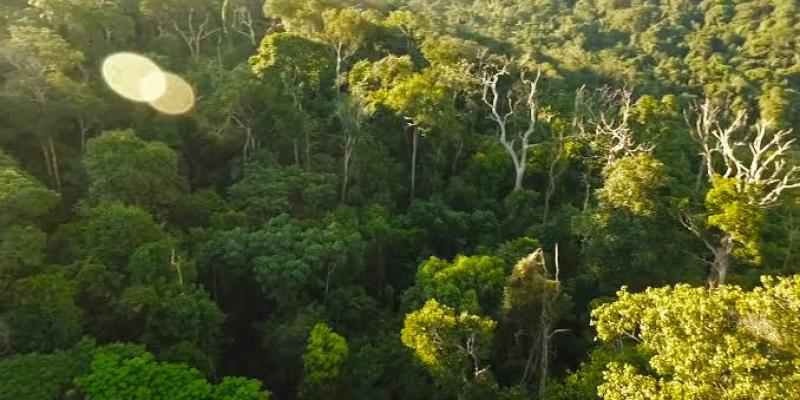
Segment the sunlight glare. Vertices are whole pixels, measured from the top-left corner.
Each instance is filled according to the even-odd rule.
[[[141,55],[129,52],[114,53],[105,59],[102,66],[102,76],[111,89],[124,98],[137,102],[151,102],[163,96],[167,87],[167,78],[158,66],[148,58]]]
[[[195,96],[193,88],[181,77],[165,71],[164,75],[166,82],[166,88],[161,96],[155,100],[148,102],[152,107],[163,114],[172,115],[177,115],[185,113],[193,108],[195,100]]]

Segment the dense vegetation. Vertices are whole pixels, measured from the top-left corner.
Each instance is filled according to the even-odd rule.
[[[800,399],[800,224],[800,169],[792,132],[800,127],[800,5],[794,0],[268,0],[70,0],[3,0],[0,4],[0,400],[235,399]],[[198,100],[190,113],[171,117],[117,96],[104,82],[100,67],[107,56],[123,50],[145,55],[192,84]]]

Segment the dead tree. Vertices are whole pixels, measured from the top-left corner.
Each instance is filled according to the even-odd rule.
[[[620,159],[651,152],[655,147],[652,143],[639,141],[630,127],[630,123],[633,95],[629,89],[615,89],[609,86],[605,86],[590,92],[583,86],[576,91],[574,111],[573,130],[588,146],[591,151],[587,161],[588,167],[584,174],[585,195],[584,202],[584,210],[588,207],[592,191],[592,177],[597,171],[613,164]]]
[[[353,97],[340,97],[336,106],[341,126],[340,145],[343,153],[342,164],[342,181],[340,195],[340,202],[345,203],[349,183],[350,169],[355,151],[358,145],[365,136],[365,126],[366,120],[370,115],[366,107]]]
[[[488,70],[484,71],[482,100],[490,110],[490,119],[497,125],[499,142],[503,146],[513,162],[516,176],[515,181],[514,191],[520,190],[526,170],[527,154],[532,145],[532,137],[536,130],[538,120],[539,102],[537,94],[538,84],[541,74],[541,70],[537,70],[535,78],[529,80],[524,71],[519,73],[518,77],[512,86],[504,90],[500,85],[502,78],[513,76],[509,70],[509,63],[505,63],[499,70],[492,72]],[[521,120],[522,128],[514,129],[516,120]]]
[[[630,126],[630,122],[632,102],[632,92],[628,89],[614,89],[608,86],[601,87],[592,95],[587,95],[585,87],[580,88],[576,95],[576,120],[573,124],[580,134],[588,141],[596,159],[598,159],[603,167],[612,164],[619,159],[653,151],[654,145],[650,143],[638,143]]]
[[[795,139],[790,138],[791,130],[774,130],[771,121],[759,120],[749,129],[745,129],[747,117],[745,111],[731,112],[707,99],[686,114],[692,136],[699,146],[703,165],[698,175],[698,181],[705,175],[709,180],[713,177],[720,177],[734,180],[736,192],[744,195],[750,205],[756,208],[764,209],[778,205],[782,194],[791,189],[800,187],[800,166],[787,164],[787,159]],[[713,256],[712,261],[707,261],[710,267],[709,286],[715,287],[724,283],[736,243],[730,234],[724,232],[718,240],[709,240],[690,218],[684,217],[682,223],[702,240]]]
[[[220,30],[212,26],[212,19],[211,12],[206,10],[198,10],[191,6],[187,11],[186,18],[186,24],[182,26],[178,21],[173,21],[171,29],[181,37],[186,45],[193,59],[198,59],[200,55],[201,47],[203,41]]]

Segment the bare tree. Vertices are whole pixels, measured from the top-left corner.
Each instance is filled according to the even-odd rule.
[[[750,205],[762,209],[772,207],[780,203],[781,197],[787,190],[800,187],[800,166],[787,164],[787,158],[795,140],[790,138],[791,130],[774,130],[771,121],[760,120],[750,129],[745,129],[747,117],[745,111],[731,112],[707,98],[703,103],[695,105],[691,111],[685,114],[693,138],[698,144],[703,164],[698,175],[699,182],[704,174],[709,178],[716,176],[735,180],[735,191],[744,195]],[[707,261],[710,267],[709,285],[713,287],[724,284],[735,245],[733,237],[728,233],[723,233],[719,240],[710,240],[689,217],[684,216],[682,220],[684,226],[699,237],[713,255],[712,260]]]
[[[255,16],[254,7],[250,7],[253,5],[235,1],[231,4],[232,0],[224,0],[221,7],[221,11],[222,27],[226,34],[228,28],[248,38],[252,46],[257,46],[257,41],[258,21]],[[230,12],[230,22],[228,22],[229,14]]]
[[[637,141],[630,127],[630,120],[633,95],[631,90],[623,88],[616,89],[606,85],[590,93],[586,87],[583,86],[576,91],[574,111],[573,129],[589,146],[592,152],[588,161],[589,168],[584,173],[585,196],[584,203],[584,209],[588,206],[592,191],[592,176],[597,170],[601,170],[622,158],[634,156],[652,151],[655,146],[651,143]]]
[[[540,104],[537,95],[538,83],[541,76],[541,70],[537,70],[534,80],[528,79],[525,72],[520,72],[514,84],[509,89],[503,89],[500,84],[503,78],[512,76],[509,63],[505,63],[499,70],[492,72],[488,70],[484,70],[482,100],[489,107],[490,113],[489,117],[498,126],[498,139],[512,160],[516,174],[514,191],[521,190],[526,168],[527,154],[532,145],[532,137],[536,130],[539,117],[538,113]],[[523,120],[521,129],[514,129],[514,120]]]
[[[582,136],[588,139],[590,145],[603,166],[612,164],[619,159],[652,151],[654,147],[652,143],[638,143],[630,127],[632,92],[628,89],[615,89],[608,86],[600,87],[593,95],[587,95],[585,87],[580,88],[576,95],[576,114],[578,118],[573,124]]]
[[[220,30],[210,26],[211,20],[210,12],[200,12],[201,17],[197,17],[198,11],[193,8],[189,8],[187,18],[187,24],[182,28],[177,21],[173,23],[173,28],[183,39],[189,50],[191,57],[195,59],[199,58],[202,41]]]
[[[357,146],[364,136],[364,125],[370,114],[365,106],[359,102],[357,98],[349,96],[339,98],[336,105],[337,109],[337,114],[340,118],[341,127],[340,144],[343,152],[342,165],[343,178],[342,176],[341,196],[340,200],[343,204],[346,198],[349,180],[351,162]]]

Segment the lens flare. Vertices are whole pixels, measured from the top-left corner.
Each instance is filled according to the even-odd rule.
[[[185,113],[193,108],[195,101],[195,94],[193,88],[184,79],[177,75],[165,71],[164,75],[166,82],[166,88],[161,96],[154,100],[149,102],[150,106],[163,114],[172,115],[177,115]]]
[[[167,77],[155,63],[146,57],[130,52],[114,53],[105,59],[102,66],[102,76],[111,89],[124,98],[137,102],[151,102],[163,96],[167,87]]]

